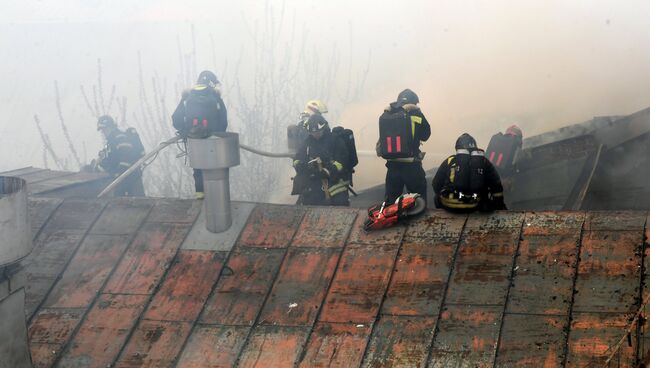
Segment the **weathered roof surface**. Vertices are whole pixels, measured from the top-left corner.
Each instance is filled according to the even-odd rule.
[[[67,197],[95,197],[110,183],[111,179],[106,173],[92,172],[78,172],[60,171],[31,167],[26,167],[18,169],[4,172],[0,172],[0,176],[10,176],[19,177],[25,180],[28,184],[28,190],[30,195],[37,196],[48,196],[60,198]]]
[[[28,271],[27,299],[32,357],[36,367],[166,367],[219,367],[223,366],[260,367],[398,366],[461,367],[579,367],[602,360],[607,348],[623,336],[632,314],[639,308],[646,261],[643,250],[647,212],[509,212],[468,216],[431,211],[409,224],[367,234],[360,229],[366,213],[359,210],[234,203],[235,223],[229,234],[215,235],[201,231],[200,201],[159,199],[65,200],[40,198],[31,202],[36,249],[26,262]],[[631,364],[638,340],[634,333],[632,348],[624,344],[619,358],[625,367]]]

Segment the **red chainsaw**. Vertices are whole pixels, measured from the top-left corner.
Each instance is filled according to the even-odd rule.
[[[419,194],[413,193],[402,194],[394,203],[387,205],[385,201],[382,204],[373,206],[368,209],[368,218],[364,224],[364,231],[376,230],[392,226],[400,220],[420,214],[426,209],[426,205],[425,201]]]

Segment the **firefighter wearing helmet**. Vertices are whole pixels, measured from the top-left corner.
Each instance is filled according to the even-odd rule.
[[[305,128],[309,135],[298,150],[294,158],[293,165],[296,171],[292,193],[294,195],[299,195],[298,204],[309,205],[324,205],[349,206],[348,182],[346,180],[349,174],[348,152],[345,143],[331,132],[328,122],[320,113],[314,113],[307,120]]]
[[[208,137],[214,133],[222,132],[226,131],[228,123],[227,118],[227,109],[221,97],[219,86],[219,81],[214,73],[206,69],[200,73],[197,79],[197,83],[191,90],[183,92],[182,97],[172,116],[173,126],[177,129],[177,134],[184,138],[200,139]],[[194,169],[193,172],[195,183],[196,199],[204,199],[204,194],[203,176],[201,170]]]
[[[112,117],[107,115],[103,115],[98,118],[97,125],[97,129],[104,137],[106,144],[105,148],[99,152],[97,160],[90,165],[101,171],[105,171],[115,178],[119,176],[128,169],[145,154],[143,146],[139,136],[134,128],[129,128],[124,131],[120,130]],[[113,194],[116,196],[145,196],[144,188],[142,180],[142,170],[138,169],[133,172],[115,188]]]
[[[418,105],[420,99],[411,89],[406,89],[399,93],[397,100],[389,105],[379,119],[379,139],[376,146],[377,154],[386,160],[387,170],[385,184],[385,199],[387,203],[392,203],[403,193],[405,188],[407,193],[418,193],[426,202],[427,194],[427,183],[422,164],[424,153],[420,151],[420,145],[430,137],[431,133],[430,125]]]
[[[433,189],[435,194],[435,204],[437,208],[442,208],[454,212],[471,212],[476,210],[487,211],[506,209],[503,194],[503,189],[498,172],[486,157],[484,151],[478,148],[475,139],[465,132],[457,140],[455,145],[456,153],[450,156],[440,164],[432,182]]]

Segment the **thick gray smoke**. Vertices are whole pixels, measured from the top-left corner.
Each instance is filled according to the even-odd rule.
[[[0,171],[28,165],[43,166],[43,149],[32,116],[37,113],[52,143],[65,153],[67,145],[59,126],[54,98],[54,80],[58,81],[65,120],[82,150],[79,154],[89,160],[102,145],[80,93],[80,84],[90,88],[97,78],[97,59],[101,59],[106,94],[115,83],[118,95],[127,97],[130,111],[134,111],[139,97],[138,51],[146,79],[156,75],[165,94],[172,95],[184,87],[176,84],[184,61],[178,58],[193,49],[190,25],[195,25],[196,69],[211,68],[225,75],[240,75],[238,83],[251,84],[252,68],[263,66],[265,59],[253,59],[255,48],[269,33],[269,24],[281,24],[284,29],[277,42],[288,50],[307,50],[311,63],[320,61],[322,74],[310,77],[323,80],[333,59],[338,64],[335,87],[329,88],[330,117],[357,131],[359,149],[372,150],[377,137],[376,121],[383,108],[404,88],[411,88],[419,94],[423,111],[432,125],[433,135],[423,148],[430,154],[426,165],[435,167],[440,155],[449,152],[456,137],[464,131],[474,134],[483,147],[493,133],[517,122],[528,136],[601,115],[626,115],[650,105],[650,49],[646,47],[650,34],[650,3],[634,0],[624,2],[606,1],[409,1],[400,3],[380,1],[237,1],[196,1],[188,3],[170,1],[110,2],[63,0],[53,4],[30,0],[4,4],[0,20],[0,47],[6,54],[0,61],[0,104],[3,112],[0,123],[2,137]],[[381,161],[365,159],[358,170],[357,183],[363,186],[383,181]],[[362,91],[345,105],[336,103],[352,81],[358,81],[370,58],[370,67]],[[287,123],[292,123],[305,101],[295,100],[295,114],[286,117]],[[272,57],[280,60],[287,56],[280,53]],[[170,109],[177,101],[166,101]],[[252,97],[255,91],[242,89]],[[224,95],[231,93],[225,86]]]

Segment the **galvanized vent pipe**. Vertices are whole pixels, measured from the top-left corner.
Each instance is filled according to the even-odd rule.
[[[33,247],[31,233],[28,216],[27,187],[25,180],[15,177],[10,177],[0,176],[0,266],[7,265],[19,261],[25,257],[31,252]]]
[[[204,208],[207,230],[214,233],[222,232],[228,229],[232,225],[229,179],[229,168],[239,165],[240,161],[239,146],[239,137],[237,133],[221,132],[204,139],[188,139],[188,153],[190,166],[195,169],[203,170],[203,178],[205,195],[204,202]]]

